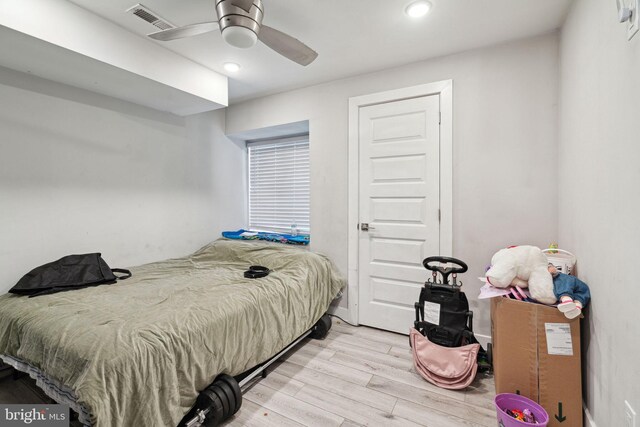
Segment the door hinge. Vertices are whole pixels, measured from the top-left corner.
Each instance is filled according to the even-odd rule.
[[[440,223],[441,219],[441,209],[438,209],[438,220]]]
[[[441,112],[439,112],[439,124],[441,124]]]

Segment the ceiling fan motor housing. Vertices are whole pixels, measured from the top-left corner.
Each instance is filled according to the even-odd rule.
[[[248,48],[255,45],[262,21],[263,15],[263,5],[262,0],[253,0],[253,5],[248,12],[241,8],[233,4],[235,0],[216,0],[216,11],[218,18],[220,28],[224,39],[230,44],[236,47],[243,48]]]

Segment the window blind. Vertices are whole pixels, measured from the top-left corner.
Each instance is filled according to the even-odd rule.
[[[294,223],[300,233],[310,233],[309,214],[310,193],[309,150],[309,138],[306,136],[247,143],[248,150],[249,196],[249,229],[282,232],[290,232]]]

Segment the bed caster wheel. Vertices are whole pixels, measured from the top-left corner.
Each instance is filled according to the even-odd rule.
[[[310,336],[315,339],[324,339],[327,335],[332,325],[332,321],[330,315],[324,314],[320,319],[314,326]]]

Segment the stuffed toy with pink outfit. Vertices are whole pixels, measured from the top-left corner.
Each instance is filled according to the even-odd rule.
[[[588,285],[584,282],[573,276],[558,272],[556,268],[553,264],[548,264],[548,270],[553,279],[554,288],[554,292],[558,300],[558,308],[567,318],[572,319],[581,315],[583,308],[590,302],[590,291]]]

